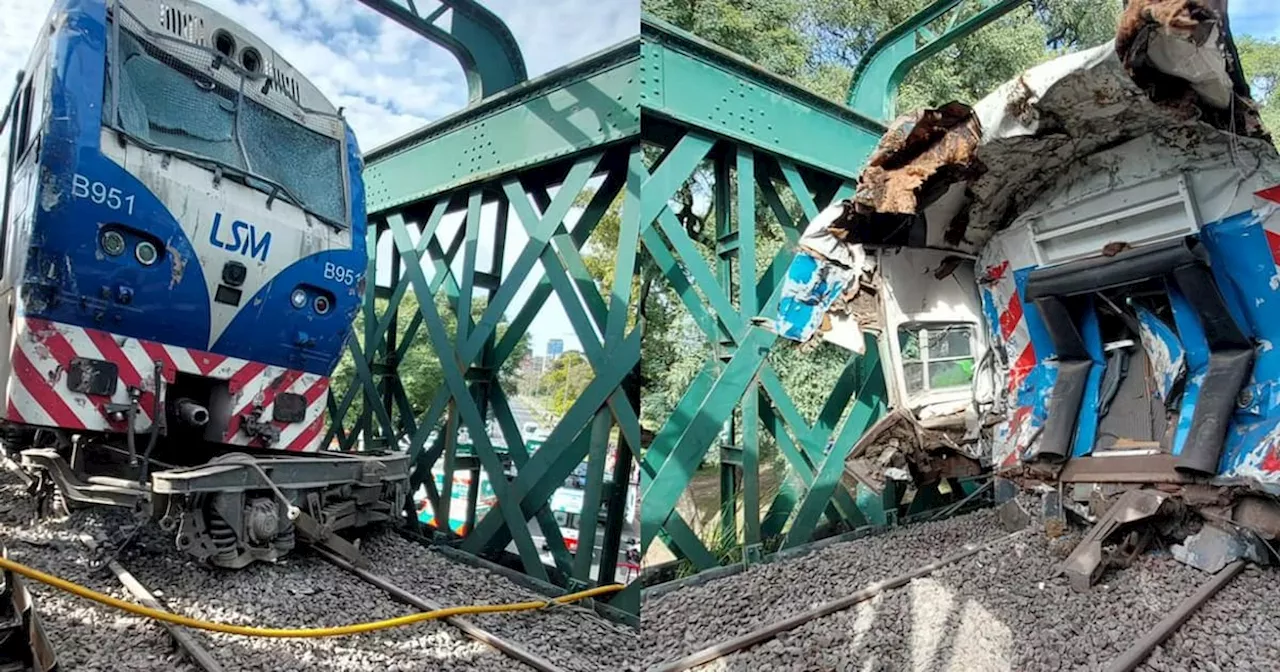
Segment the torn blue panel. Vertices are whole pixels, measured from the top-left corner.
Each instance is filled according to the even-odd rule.
[[[1086,300],[1080,326],[1084,344],[1092,362],[1077,420],[1076,432],[1071,455],[1075,458],[1087,456],[1093,451],[1100,419],[1098,414],[1102,379],[1105,368],[1105,355],[1097,312],[1091,297]]]
[[[1274,301],[1280,283],[1265,232],[1256,216],[1249,210],[1207,225],[1202,229],[1200,239],[1210,257],[1211,268],[1229,312],[1246,336],[1257,337],[1262,330],[1280,334],[1280,314],[1266,308],[1269,299]]]
[[[809,340],[822,324],[824,316],[837,297],[841,294],[852,279],[853,271],[827,262],[801,249],[793,259],[785,276],[775,324],[776,331],[782,337],[801,342]]]
[[[1029,407],[1036,427],[1041,427],[1047,419],[1049,410],[1048,403],[1057,378],[1056,362],[1051,360],[1056,356],[1056,349],[1036,305],[1026,299],[1025,289],[1030,273],[1035,270],[1035,265],[1014,271],[1014,278],[1025,322],[1036,358],[1035,368],[1031,372],[1022,382],[1017,392],[1017,401],[1019,406]]]
[[[1179,416],[1172,447],[1172,454],[1176,456],[1180,454],[1185,444],[1191,425],[1201,386],[1207,373],[1210,353],[1204,329],[1194,309],[1176,286],[1169,284],[1168,293],[1174,316],[1175,325],[1184,348],[1187,366],[1187,381],[1179,409]]]
[[[1274,391],[1280,379],[1280,353],[1275,347],[1280,334],[1280,272],[1269,241],[1269,235],[1254,212],[1243,212],[1205,226],[1202,230],[1201,239],[1209,253],[1214,272],[1233,318],[1256,343],[1253,374],[1247,389],[1251,394],[1253,403],[1239,410],[1238,414],[1275,418],[1280,417],[1280,401]]]
[[[1135,306],[1140,329],[1140,339],[1154,375],[1155,395],[1163,402],[1168,403],[1172,389],[1186,372],[1186,356],[1182,345],[1175,330],[1145,307]]]
[[[1280,422],[1272,418],[1248,423],[1234,422],[1226,435],[1219,470],[1219,476],[1213,480],[1215,484],[1235,484],[1257,486],[1273,494],[1280,494]]]

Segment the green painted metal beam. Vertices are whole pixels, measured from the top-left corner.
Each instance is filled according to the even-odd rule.
[[[527,71],[519,45],[505,23],[495,14],[474,0],[439,0],[438,9],[424,16],[413,0],[358,0],[363,4],[449,51],[458,60],[468,84],[470,103],[493,95],[527,80]],[[449,30],[440,27],[434,23],[445,15],[444,10],[452,10]]]
[[[439,194],[535,168],[577,154],[635,140],[640,130],[639,91],[633,82],[637,75],[640,55],[637,37],[566,67],[514,87],[367,153],[365,174],[367,209],[371,216]]]
[[[868,117],[888,124],[896,115],[895,106],[898,88],[912,68],[964,37],[1025,4],[1028,0],[938,0],[890,31],[873,45],[857,64],[847,98],[849,107]]]
[[[641,49],[642,69],[638,82],[641,108],[646,117],[654,115],[787,158],[833,175],[855,180],[862,163],[886,129],[884,125],[771,73],[741,57],[647,14],[641,20]]]

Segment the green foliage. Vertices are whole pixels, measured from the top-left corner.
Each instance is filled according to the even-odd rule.
[[[425,412],[444,381],[440,360],[431,344],[426,327],[421,324],[397,369],[399,380],[416,417]],[[520,364],[531,352],[529,334],[520,337],[514,352],[499,368],[499,382],[510,396],[516,394],[517,372]],[[359,383],[352,357],[348,352],[340,361],[333,375],[331,387],[339,402],[350,385]],[[419,310],[418,298],[409,290],[400,303],[397,324],[397,346],[403,344],[413,317]],[[457,337],[457,315],[444,293],[434,299],[451,341]],[[342,425],[348,431],[356,426],[364,408],[364,394],[357,393]],[[368,357],[364,344],[365,327],[364,315],[362,310],[355,320],[354,337]],[[473,299],[471,314],[473,321],[478,321],[485,308],[484,298]],[[508,327],[505,319],[498,324],[496,342],[500,342]],[[379,316],[385,313],[388,303],[385,299],[376,299],[375,304]]]
[[[795,20],[802,12],[807,0],[642,0],[643,10],[713,43],[723,46],[748,59],[782,75],[794,77],[801,73],[807,59],[809,48],[805,37],[795,30]]]
[[[540,393],[547,399],[546,409],[556,415],[561,416],[567,412],[593,379],[591,365],[581,353],[574,351],[564,353],[558,357],[542,377],[538,385]]]
[[[1242,66],[1250,84],[1253,97],[1259,106],[1262,120],[1267,130],[1271,132],[1276,143],[1280,148],[1280,97],[1275,89],[1280,82],[1280,41],[1274,38],[1260,39],[1247,36],[1237,36],[1236,43]]]
[[[1097,45],[1112,39],[1120,8],[1119,0],[1035,0],[979,31],[966,37],[915,68],[901,85],[897,108],[901,112],[923,106],[936,106],[955,100],[974,102],[1023,70],[1067,50]],[[932,0],[806,0],[804,24],[813,46],[803,80],[812,89],[834,100],[845,102],[853,68],[879,37],[927,5]]]

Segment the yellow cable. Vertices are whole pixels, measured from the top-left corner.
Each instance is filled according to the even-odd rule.
[[[324,628],[289,629],[242,626],[206,621],[143,606],[109,596],[55,576],[44,573],[0,556],[0,567],[75,595],[143,617],[192,628],[243,636],[277,638],[316,638],[357,634],[461,615],[525,611],[543,608],[557,603],[563,604],[623,590],[624,585],[612,584],[562,596],[549,601],[535,601],[501,605],[480,605],[444,608],[380,621]]]

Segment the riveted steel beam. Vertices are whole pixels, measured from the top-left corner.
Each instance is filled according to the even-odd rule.
[[[639,64],[639,39],[632,39],[541,77],[522,83],[367,153],[364,177],[369,216],[502,176],[527,171],[585,152],[596,151],[619,143],[634,142],[640,130],[638,91],[633,83]]]
[[[1028,0],[938,0],[888,32],[868,50],[856,67],[847,98],[849,107],[868,117],[887,123],[894,118],[897,92],[901,83],[912,68],[964,37],[1025,4]]]
[[[647,14],[641,19],[641,70],[637,82],[644,114],[676,121],[683,126],[696,128],[851,180],[855,179],[862,163],[886,129],[883,124],[818,95],[747,60]]]
[[[449,51],[458,60],[469,87],[469,104],[491,96],[525,81],[528,75],[519,45],[505,23],[476,0],[440,0],[433,11],[424,15],[414,0],[358,0],[363,4]],[[435,24],[448,14],[451,26],[447,30]],[[432,0],[418,0],[428,3]]]

